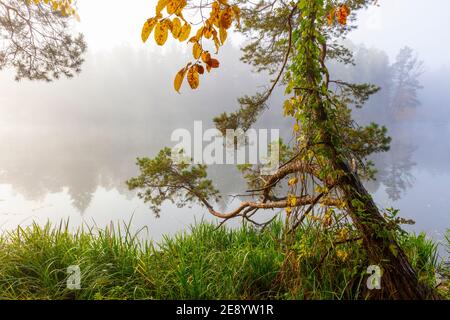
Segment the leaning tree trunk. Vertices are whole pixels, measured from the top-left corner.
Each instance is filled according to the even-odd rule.
[[[383,272],[381,280],[381,289],[371,291],[369,295],[375,298],[390,299],[432,299],[437,297],[433,290],[424,284],[420,283],[417,275],[415,271],[411,266],[405,254],[396,241],[392,232],[388,230],[385,219],[381,215],[371,196],[361,183],[358,177],[353,174],[346,163],[342,161],[335,161],[334,166],[345,172],[340,189],[342,190],[347,201],[348,208],[353,221],[363,237],[363,243],[369,259],[370,264],[379,265]],[[354,203],[361,204],[355,206]]]
[[[343,193],[351,217],[363,238],[363,244],[370,264],[377,265],[382,269],[381,290],[372,290],[369,294],[369,298],[390,299],[437,299],[438,297],[434,290],[419,282],[417,274],[410,264],[405,254],[396,241],[394,234],[388,228],[385,220],[379,211],[371,196],[362,184],[359,178],[353,172],[347,163],[338,153],[332,142],[330,133],[326,130],[327,115],[323,103],[319,103],[315,113],[324,143],[324,147],[330,156],[331,165],[336,170],[342,173],[338,186]],[[315,97],[320,101],[320,96]]]

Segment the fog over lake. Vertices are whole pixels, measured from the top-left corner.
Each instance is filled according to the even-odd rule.
[[[192,130],[195,120],[202,120],[205,128],[213,128],[212,118],[225,111],[234,111],[237,107],[236,99],[245,94],[252,94],[267,83],[268,76],[252,73],[251,68],[239,62],[240,52],[236,45],[226,45],[220,56],[221,68],[201,78],[200,90],[194,91],[183,88],[181,96],[172,90],[173,76],[188,58],[180,46],[171,44],[162,51],[152,47],[115,43],[106,49],[96,45],[94,36],[85,30],[89,46],[93,44],[80,75],[70,80],[61,80],[53,83],[15,82],[13,74],[7,70],[0,73],[0,146],[0,230],[7,230],[36,221],[42,224],[49,220],[55,222],[69,218],[73,228],[83,223],[107,226],[112,221],[132,221],[133,231],[147,226],[149,236],[157,240],[164,234],[186,229],[190,224],[203,218],[212,220],[203,208],[181,208],[166,203],[158,220],[143,201],[127,190],[125,181],[137,174],[136,157],[155,156],[162,147],[175,145],[170,140],[171,133],[178,128]],[[362,110],[355,110],[355,118],[362,123],[376,122],[386,125],[393,139],[391,151],[373,157],[379,173],[377,181],[365,183],[380,206],[399,208],[401,216],[415,220],[416,224],[406,229],[425,232],[439,241],[450,223],[450,65],[446,60],[450,55],[446,44],[437,38],[429,45],[444,46],[442,56],[436,57],[433,49],[421,41],[411,42],[409,35],[416,29],[396,29],[397,41],[375,40],[378,34],[394,37],[381,18],[381,25],[363,26],[348,43],[355,51],[356,67],[330,66],[337,78],[359,82],[373,82],[382,88]],[[397,53],[407,44],[424,63],[423,72],[418,79],[423,88],[417,90],[418,104],[409,115],[395,118],[386,115],[387,106],[392,104],[392,86],[389,75]],[[256,128],[280,129],[283,137],[288,138],[291,122],[281,117],[283,96],[281,91],[275,93]],[[214,166],[210,174],[224,195],[245,191],[245,186],[237,171],[231,166]],[[408,1],[395,1],[394,10],[404,10],[406,16],[400,20],[408,23]],[[365,29],[373,32],[366,43],[361,34]],[[385,9],[387,21],[393,13]]]

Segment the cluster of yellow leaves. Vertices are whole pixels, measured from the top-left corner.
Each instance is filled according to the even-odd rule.
[[[283,107],[284,111],[284,117],[291,116],[293,117],[298,110],[303,101],[303,100],[302,96],[298,95],[298,96],[287,99],[284,103]]]
[[[345,4],[343,4],[336,8],[333,8],[329,13],[327,18],[329,25],[332,25],[335,20],[336,19],[338,23],[342,25],[346,25],[347,23],[347,19],[350,13],[350,8]]]
[[[329,192],[329,191],[328,187],[319,185],[318,184],[315,188],[316,193],[323,193],[325,194]]]
[[[321,218],[312,214],[309,214],[306,218],[309,220],[316,222],[321,222],[322,220]]]
[[[292,97],[290,98],[285,101],[283,105],[283,115],[286,117],[291,116],[289,117],[294,117],[299,111],[301,105],[303,101],[302,96],[298,95],[300,96]],[[293,129],[294,133],[298,133],[301,129],[299,123],[295,123]]]
[[[285,101],[283,106],[284,114],[285,117],[290,116],[294,116],[295,112],[295,98],[291,98]]]
[[[73,1],[71,0],[27,0],[27,4],[29,4],[29,5],[33,2],[37,5],[43,3],[47,4],[48,5],[55,11],[60,11],[62,16],[74,16],[79,21],[79,17],[74,7],[73,6]]]
[[[288,182],[288,185],[291,187],[295,186],[298,182],[298,178],[296,177],[291,178]]]
[[[339,250],[336,251],[336,254],[339,259],[343,262],[347,261],[349,256],[348,252],[339,249]]]
[[[323,218],[322,219],[322,224],[327,227],[329,227],[332,223],[332,218],[334,211],[332,209],[328,209],[325,214]]]
[[[149,19],[143,25],[141,36],[143,42],[145,43],[148,39],[152,31],[155,30],[154,34],[154,38],[157,44],[161,46],[164,45],[168,37],[169,31],[172,33],[173,37],[181,42],[185,41],[189,37],[191,30],[191,24],[186,21],[183,16],[182,11],[187,5],[187,0],[159,0],[156,6],[156,16]],[[164,18],[162,13],[165,8],[168,16]],[[172,19],[170,18],[174,15],[176,16]]]
[[[297,206],[298,200],[296,196],[294,195],[288,195],[287,202],[287,207],[285,209],[286,212],[289,216],[292,212],[292,208]],[[292,180],[291,178],[290,182],[291,184],[291,180]]]
[[[326,211],[323,215],[318,216],[311,214],[307,216],[307,219],[312,221],[317,222],[321,224],[325,227],[330,227],[333,221],[333,216],[334,212],[333,209],[328,208]],[[345,234],[339,234],[343,236]]]
[[[314,255],[313,250],[312,252],[311,247],[308,243],[307,239],[304,237],[299,241],[301,242],[296,243],[294,247],[298,256],[297,258],[299,262],[302,259],[313,257]]]
[[[240,11],[237,6],[228,4],[227,0],[216,0],[211,3],[211,9],[209,18],[203,21],[202,26],[197,30],[195,35],[190,37],[192,26],[183,16],[183,10],[187,4],[187,0],[159,0],[156,7],[156,16],[147,20],[144,24],[141,35],[143,42],[146,42],[153,30],[156,43],[161,46],[165,44],[170,31],[173,37],[181,42],[188,40],[188,43],[192,44],[192,54],[195,60],[189,63],[175,74],[174,87],[178,93],[184,80],[186,77],[191,89],[196,89],[199,85],[199,75],[204,74],[205,68],[208,73],[214,68],[219,68],[219,61],[211,57],[210,52],[204,48],[203,40],[206,39],[212,41],[215,47],[217,55],[220,47],[225,43],[227,36],[227,31],[231,26],[234,20],[239,27]],[[162,13],[165,8],[168,15],[164,17]]]
[[[338,232],[337,236],[337,240],[340,241],[346,241],[348,239],[348,235],[349,233],[347,228],[343,228]]]
[[[289,195],[288,198],[287,202],[290,207],[295,207],[297,204],[297,197],[293,195]]]

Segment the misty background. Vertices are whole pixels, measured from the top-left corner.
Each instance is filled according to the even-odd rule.
[[[205,210],[197,207],[180,209],[170,204],[164,205],[158,220],[146,205],[127,189],[125,181],[137,174],[135,158],[155,155],[162,147],[175,145],[170,140],[171,131],[180,128],[192,129],[195,120],[202,120],[204,128],[213,128],[212,118],[225,111],[234,111],[237,107],[236,98],[253,93],[269,83],[266,75],[253,73],[250,67],[241,63],[239,47],[243,40],[236,34],[219,54],[220,68],[200,78],[200,89],[193,91],[183,86],[181,96],[172,89],[173,77],[189,58],[185,45],[170,40],[163,49],[151,42],[143,46],[140,39],[141,24],[152,15],[153,2],[146,0],[133,1],[133,6],[124,7],[123,1],[113,0],[79,1],[81,22],[73,26],[85,34],[89,49],[81,74],[70,80],[63,79],[52,83],[15,82],[13,73],[6,71],[0,73],[0,209],[0,230],[9,230],[19,225],[69,219],[73,228],[85,223],[102,227],[113,221],[132,221],[133,231],[147,226],[148,236],[156,240],[165,234],[184,230],[196,220],[211,219]],[[450,8],[450,1],[433,0],[433,10],[429,10],[429,3],[417,0],[383,0],[379,7],[360,13],[359,28],[350,34],[348,44],[355,53],[356,67],[330,65],[334,78],[378,84],[382,89],[363,108],[354,112],[355,119],[364,124],[373,121],[386,125],[393,140],[391,151],[373,157],[379,172],[377,180],[365,184],[381,208],[400,208],[400,215],[415,220],[416,224],[406,229],[426,232],[439,242],[450,223],[450,107],[450,44],[447,33],[450,23],[445,14]],[[412,48],[414,55],[423,62],[422,73],[417,79],[422,88],[417,89],[417,103],[407,114],[389,113],[394,103],[393,68],[400,50],[406,46]],[[289,137],[290,122],[282,117],[283,90],[278,90],[270,100],[268,108],[255,128],[280,129],[283,137]],[[224,195],[246,190],[242,180],[234,167],[222,166],[210,169],[211,176]]]

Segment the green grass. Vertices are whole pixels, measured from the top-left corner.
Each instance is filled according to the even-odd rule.
[[[0,299],[360,299],[364,297],[366,262],[364,253],[357,241],[334,248],[334,235],[322,231],[314,225],[308,225],[299,230],[289,246],[283,240],[282,222],[275,222],[262,233],[246,227],[234,230],[216,227],[206,223],[197,224],[191,231],[171,237],[166,237],[157,245],[140,241],[136,235],[130,235],[128,225],[118,228],[114,232],[85,230],[71,233],[66,223],[53,227],[49,224],[44,227],[34,225],[23,229],[19,228],[0,237]],[[439,266],[435,244],[422,235],[409,235],[401,237],[401,243],[423,281],[433,283],[435,271]],[[81,270],[81,290],[71,290],[67,288],[67,268],[71,265],[79,265]]]

